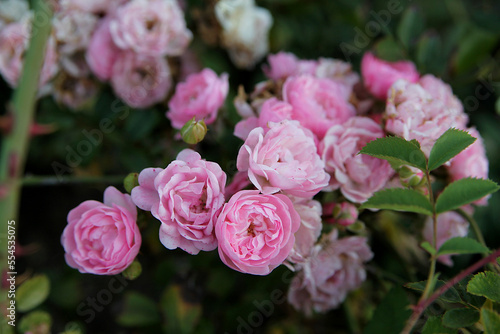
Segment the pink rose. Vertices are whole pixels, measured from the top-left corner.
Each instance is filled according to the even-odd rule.
[[[191,31],[187,29],[184,14],[175,0],[132,0],[117,9],[115,17],[110,24],[111,34],[116,45],[122,49],[130,49],[138,53],[153,56],[178,56],[183,53],[192,39],[192,35]]]
[[[404,79],[409,82],[414,83],[418,81],[420,76],[415,66],[412,62],[408,61],[389,62],[376,58],[371,52],[366,52],[363,57],[361,64],[361,71],[364,83],[369,92],[378,99],[385,100],[387,97],[388,91],[392,84],[399,79]]]
[[[325,58],[319,58],[317,67],[315,75],[319,78],[326,78],[341,83],[351,91],[352,91],[354,86],[359,82],[359,75],[352,70],[352,64],[337,59]]]
[[[317,65],[315,61],[299,60],[294,54],[285,52],[280,52],[273,55],[272,54],[268,55],[267,59],[270,66],[263,66],[263,70],[266,76],[271,79],[274,80],[286,79],[288,77],[303,74],[307,74],[314,75]]]
[[[250,180],[263,194],[270,194],[282,191],[287,194],[299,197],[312,197],[328,185],[329,176],[324,169],[324,165],[316,151],[316,146],[312,134],[296,121],[285,120],[279,123],[269,122],[269,131],[264,134],[264,129],[259,127],[252,130],[238,153],[237,162],[238,171],[247,171]]]
[[[11,87],[16,87],[20,78],[23,66],[25,54],[27,50],[31,33],[31,22],[27,19],[23,19],[22,21],[11,23],[3,27],[0,31],[0,73]],[[39,87],[44,86],[58,71],[57,60],[56,44],[54,39],[51,35],[48,40],[46,47],[45,56],[39,80]]]
[[[141,55],[136,54],[132,52],[125,52],[120,54],[112,69],[111,84],[117,96],[130,106],[136,108],[145,108],[155,104],[166,99],[167,94],[171,87],[172,81],[168,64],[164,58],[160,58]]]
[[[427,75],[422,78],[420,83],[413,83],[403,80],[396,81],[391,87],[389,93],[385,112],[386,122],[386,130],[394,134],[402,137],[408,140],[416,139],[420,144],[423,152],[428,155],[436,140],[447,130],[452,127],[463,129],[465,128],[468,120],[467,115],[463,113],[463,108],[458,100],[453,95],[448,85],[429,75]]]
[[[322,227],[322,218],[321,220],[322,209],[321,204],[317,201],[309,199],[297,199],[293,201],[294,207],[300,217],[301,221],[300,227],[295,234],[295,242],[287,260],[295,264],[304,262],[311,254],[314,245],[320,236]]]
[[[384,132],[376,122],[366,117],[355,117],[350,119],[342,125],[336,125],[329,129],[319,147],[320,154],[325,164],[325,170],[330,173],[331,177],[330,182],[330,189],[333,190],[340,188],[342,193],[346,198],[355,203],[362,203],[372,196],[374,192],[381,190],[393,174],[393,170],[387,161],[358,153],[368,142],[385,136]]]
[[[226,265],[235,270],[256,275],[267,275],[287,258],[294,244],[294,234],[300,226],[300,218],[289,198],[282,194],[270,195],[261,194],[257,191],[248,190],[236,193],[223,208],[216,223],[215,230],[218,242],[218,249],[220,258]]]
[[[304,75],[301,76],[288,78],[284,84],[283,89],[283,100],[293,106],[292,119],[300,121],[301,125],[309,129],[321,140],[328,129],[334,125],[343,123],[355,115],[355,108],[348,102],[350,91],[345,86],[337,82],[327,79],[319,79],[312,76]]]
[[[468,233],[469,224],[462,216],[455,212],[451,211],[440,214],[437,218],[437,235],[436,246],[438,250],[446,240],[456,237],[465,237]],[[425,240],[432,244],[433,238],[433,222],[431,217],[428,218],[425,223],[423,231],[423,236]],[[451,267],[454,263],[451,259],[451,255],[440,255],[437,260],[446,265]]]
[[[337,240],[338,230],[334,230],[325,237],[320,244],[315,246],[313,256],[307,261],[301,265],[301,269],[292,281],[288,294],[288,300],[296,309],[311,315],[313,310],[317,312],[326,312],[339,306],[346,297],[348,292],[358,288],[366,278],[366,272],[363,264],[374,256],[367,244],[366,238],[360,237],[347,237]]]
[[[114,43],[111,36],[109,28],[110,20],[109,18],[104,18],[99,24],[92,36],[87,49],[86,58],[88,64],[91,70],[100,80],[105,81],[110,79],[112,74],[113,65],[116,61],[122,52]]]
[[[104,203],[91,200],[85,201],[69,212],[68,217],[68,223],[61,237],[61,242],[66,252],[65,257],[67,264],[71,267],[77,269],[82,273],[89,273],[101,275],[114,275],[123,271],[133,262],[139,251],[141,244],[141,234],[136,223],[137,215],[137,210],[131,199],[130,195],[121,193],[115,188],[111,186],[104,191]]]
[[[213,70],[206,68],[199,73],[190,75],[185,82],[179,83],[176,87],[175,93],[169,102],[169,110],[166,115],[170,120],[174,128],[181,129],[183,125],[194,117],[198,120],[204,120],[206,124],[210,124],[215,121],[219,108],[223,105],[229,89],[228,76],[225,72],[219,78]]]
[[[448,171],[453,181],[468,177],[487,179],[488,178],[489,164],[486,154],[483,141],[478,131],[474,128],[470,128],[466,130],[474,137],[478,139],[475,142],[452,159],[448,168]],[[487,201],[490,196],[488,195],[474,202],[476,205],[487,205]]]
[[[200,250],[209,251],[218,247],[214,232],[214,226],[218,213],[224,202],[224,189],[226,181],[226,175],[217,163],[206,161],[196,152],[188,148],[179,153],[175,161],[171,162],[166,169],[156,168],[146,168],[139,175],[139,186],[132,189],[132,199],[139,208],[150,211],[154,217],[161,221],[160,234],[160,240],[167,249],[174,249],[178,247],[191,254],[197,254]]]
[[[242,120],[236,124],[234,134],[237,137],[243,140],[247,138],[249,133],[256,127],[262,127],[266,133],[269,129],[268,122],[279,122],[286,119],[291,119],[292,113],[292,106],[285,102],[279,100],[273,97],[265,101],[260,108],[260,112],[258,117],[252,117]]]

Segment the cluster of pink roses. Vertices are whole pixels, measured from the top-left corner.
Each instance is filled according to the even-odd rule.
[[[135,222],[136,207],[149,212],[160,222],[159,239],[167,249],[179,248],[191,254],[218,249],[221,260],[232,269],[245,273],[265,276],[282,263],[297,273],[288,293],[290,303],[306,313],[326,311],[339,305],[350,291],[359,287],[366,277],[364,263],[374,257],[364,236],[339,236],[339,232],[356,222],[358,217],[357,205],[364,202],[377,191],[400,182],[387,161],[357,153],[370,141],[392,134],[420,141],[426,155],[436,139],[450,127],[465,129],[480,138],[475,129],[467,129],[467,116],[448,85],[430,75],[420,76],[411,62],[390,63],[378,59],[368,52],[363,59],[361,77],[353,71],[348,63],[333,59],[301,60],[291,54],[280,53],[269,57],[269,66],[263,69],[270,80],[257,85],[249,98],[241,91],[234,104],[243,119],[235,127],[234,134],[244,141],[236,159],[237,172],[228,186],[226,174],[216,162],[206,161],[195,150],[185,149],[165,168],[145,168],[138,176],[138,186],[132,189],[131,196],[118,193],[113,187],[105,191],[104,204],[88,200],[70,212],[62,240],[68,264],[83,272],[110,274],[124,270],[137,254],[141,239]],[[227,76],[218,77],[207,69],[178,85],[167,115],[175,128],[194,117],[212,122],[228,91]],[[451,180],[471,176],[487,178],[488,166],[482,142],[479,140],[444,166]],[[469,226],[458,214],[446,213],[438,217],[438,245],[453,236],[464,235]],[[171,45],[167,43],[151,47],[145,42],[126,53],[148,51],[150,57]],[[336,191],[340,192],[336,203],[321,203],[313,198],[321,191]],[[322,221],[334,223],[334,229],[322,236]],[[402,181],[404,186],[422,177],[417,173]],[[387,104],[384,111],[371,107],[380,99]],[[118,47],[134,36],[123,37],[120,31]],[[450,265],[450,257],[441,260]],[[430,235],[426,226],[424,239]],[[475,204],[485,204],[484,198]],[[111,37],[113,24],[109,23]]]
[[[52,21],[52,31],[48,41],[39,84],[41,94],[52,94],[56,100],[75,110],[86,105],[95,97],[99,87],[98,80],[109,83],[118,97],[133,108],[145,108],[161,102],[165,102],[174,85],[173,72],[180,73],[175,79],[186,80],[185,85],[177,85],[176,95],[169,104],[169,117],[176,129],[194,116],[205,119],[207,124],[213,120],[228,91],[227,74],[219,78],[212,70],[206,69],[199,74],[200,66],[187,48],[192,38],[192,33],[186,26],[183,9],[177,0],[112,0],[108,1],[64,0],[56,4]],[[4,5],[17,15],[0,15],[0,73],[11,86],[17,86],[31,33],[33,16],[24,0],[8,2]],[[185,99],[198,100],[189,106],[179,106]],[[175,56],[179,61],[169,62]]]

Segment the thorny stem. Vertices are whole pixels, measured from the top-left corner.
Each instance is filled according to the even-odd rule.
[[[476,221],[472,216],[467,213],[462,209],[457,209],[456,211],[465,219],[467,220],[472,227],[475,235],[478,240],[483,246],[487,247],[487,246],[482,233]],[[490,269],[498,273],[500,273],[500,266],[495,262],[488,265]],[[489,254],[485,253],[482,255],[486,256]]]
[[[41,23],[37,23],[33,20],[29,45],[24,61],[24,65],[18,86],[13,95],[12,105],[8,108],[9,116],[13,119],[11,131],[2,138],[2,143],[0,161],[0,208],[0,238],[7,238],[7,223],[12,220],[16,221],[17,217],[21,186],[20,178],[24,170],[29,141],[29,129],[32,123],[36,104],[39,79],[44,58],[46,43],[52,28],[51,24],[52,10],[41,0],[33,1],[34,17],[40,16],[46,19]],[[7,259],[7,246],[0,248],[0,274],[6,269]],[[0,304],[5,303],[7,295],[2,293],[0,300]],[[2,246],[8,244],[1,242]],[[0,325],[3,328],[3,321]]]
[[[475,263],[461,272],[435,291],[429,298],[420,299],[417,305],[413,307],[413,312],[408,321],[405,327],[401,333],[404,334],[409,334],[416,323],[425,309],[440,296],[453,286],[465,278],[472,273],[476,271],[485,265],[492,262],[496,261],[496,258],[500,256],[500,248],[494,251],[495,252]]]

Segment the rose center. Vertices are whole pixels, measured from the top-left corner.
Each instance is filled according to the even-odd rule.
[[[150,19],[145,22],[145,26],[148,31],[152,31],[155,27],[157,25],[157,21],[153,19]]]
[[[255,226],[252,221],[247,229],[247,234],[253,236],[251,237],[255,237],[255,233],[254,228],[255,230]]]

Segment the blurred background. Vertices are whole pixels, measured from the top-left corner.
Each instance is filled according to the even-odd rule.
[[[180,250],[168,251],[158,241],[159,222],[144,213],[138,218],[143,234],[143,245],[138,257],[143,269],[142,275],[133,281],[104,276],[82,274],[66,265],[60,240],[68,212],[84,200],[102,200],[103,189],[112,184],[123,190],[122,181],[125,175],[151,166],[164,167],[188,144],[173,139],[176,133],[165,116],[166,103],[144,110],[130,109],[117,99],[110,88],[103,85],[94,101],[75,111],[46,96],[39,101],[35,120],[42,124],[52,124],[56,130],[52,134],[32,137],[25,175],[38,177],[25,185],[22,192],[18,229],[18,241],[22,248],[17,260],[19,279],[35,274],[46,274],[50,280],[50,296],[39,308],[52,316],[52,333],[160,333],[359,333],[372,315],[377,303],[391,284],[425,279],[426,267],[405,267],[405,246],[400,243],[405,237],[418,239],[418,219],[401,221],[401,215],[387,214],[376,220],[365,216],[365,222],[372,231],[370,238],[375,257],[370,265],[382,271],[368,270],[368,279],[361,289],[351,294],[343,307],[325,314],[317,314],[307,319],[284,301],[290,278],[288,269],[282,266],[266,277],[246,275],[231,270],[221,262],[216,251],[192,256]],[[272,12],[274,22],[270,35],[270,52],[289,51],[304,59],[327,57],[350,61],[357,72],[363,52],[370,50],[385,60],[407,59],[414,62],[421,73],[432,73],[450,84],[483,138],[490,163],[490,179],[500,182],[500,2],[495,0],[471,1],[462,0],[382,1],[344,0],[263,0],[256,3]],[[231,103],[240,84],[248,92],[264,78],[260,63],[251,70],[240,70],[233,65],[225,51],[201,38],[204,23],[198,19],[210,4],[205,1],[187,1],[186,18],[194,37],[191,47],[203,67],[210,67],[218,73],[228,72],[230,80],[230,94],[216,124],[211,127],[206,138],[197,148],[204,158],[218,162],[230,177],[236,172],[235,161],[241,142],[231,134],[239,117]],[[488,207],[478,208],[475,214],[489,246],[494,249],[500,247],[500,193],[491,196]],[[84,156],[71,156],[85,136],[84,130],[98,129],[103,118],[110,118],[115,127]],[[455,258],[456,267],[450,268],[439,266],[443,278],[451,276],[478,258],[473,256]],[[0,105],[5,108],[12,95],[12,89],[0,79]],[[398,13],[388,15],[389,7]],[[57,175],[64,177],[64,182],[57,181]],[[380,277],[379,272],[387,272],[387,277]]]

